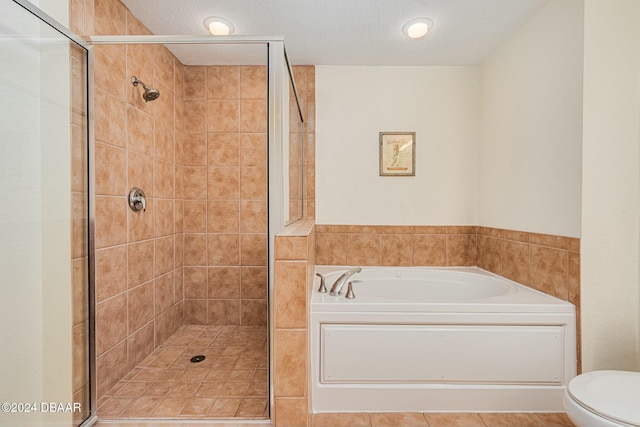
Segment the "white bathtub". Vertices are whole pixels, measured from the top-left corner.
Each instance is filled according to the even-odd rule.
[[[453,411],[458,412],[511,411],[519,412],[536,411],[546,412],[563,411],[562,398],[566,385],[576,374],[575,310],[573,305],[477,268],[430,268],[366,267],[349,280],[364,280],[354,284],[355,299],[345,299],[344,294],[338,297],[318,292],[319,278],[315,282],[311,299],[310,316],[312,407],[314,413],[324,412]],[[347,267],[318,266],[315,271],[325,275],[328,289]]]

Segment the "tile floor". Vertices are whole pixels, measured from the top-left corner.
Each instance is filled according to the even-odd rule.
[[[251,421],[244,422],[240,421],[214,421],[210,422],[189,420],[183,423],[179,422],[164,421],[159,420],[157,421],[123,422],[122,423],[115,421],[101,421],[94,425],[96,427],[273,427],[272,423]]]
[[[574,427],[574,425],[564,413],[440,413],[335,413],[331,414],[314,414],[313,419],[313,427]]]
[[[98,415],[101,420],[152,420],[163,419],[186,420],[213,419],[264,419],[268,417],[267,332],[265,327],[247,326],[199,326],[191,325],[182,327],[101,398],[98,403]],[[189,360],[195,355],[205,355],[206,359],[199,363],[193,363]]]
[[[105,421],[101,421],[94,425],[94,427],[274,427],[272,423],[249,420],[245,422],[241,421],[210,421],[212,422],[188,420],[182,423],[177,421],[155,420],[157,421],[138,421],[131,422]]]
[[[190,426],[180,421],[246,419],[248,423],[204,423],[197,426],[270,427],[268,419],[267,333],[265,327],[243,326],[184,326],[135,368],[99,400],[98,415],[101,421],[98,426],[113,427]],[[566,414],[510,413],[335,413],[313,415],[313,427],[574,427]],[[206,355],[206,360],[199,363],[190,363],[191,356]]]
[[[332,414],[316,414],[313,418],[313,427],[575,427],[566,415],[561,413],[484,413],[480,414],[472,413],[336,413]],[[189,425],[180,423],[158,424],[151,422],[127,424],[98,423],[97,427],[190,427],[194,424]],[[273,427],[268,422],[255,424],[242,423],[204,424],[197,424],[198,427]]]

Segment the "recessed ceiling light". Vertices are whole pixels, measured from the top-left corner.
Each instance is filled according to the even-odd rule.
[[[205,19],[203,23],[205,27],[212,35],[229,35],[233,33],[235,29],[232,23],[226,19],[221,17],[212,16]]]
[[[403,33],[410,38],[415,39],[423,38],[430,32],[434,25],[432,20],[428,18],[422,17],[413,19],[406,23],[402,28]]]

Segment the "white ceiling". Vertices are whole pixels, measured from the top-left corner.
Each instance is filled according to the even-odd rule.
[[[155,34],[170,35],[208,35],[202,21],[209,16],[221,16],[231,21],[235,27],[234,35],[283,36],[288,54],[292,64],[334,65],[475,65],[480,63],[549,0],[122,0],[132,13]],[[433,31],[426,39],[409,40],[402,34],[401,27],[411,18],[426,16],[434,21]],[[199,48],[193,46],[189,49],[171,48],[185,65],[207,65],[217,62],[200,58]],[[218,49],[208,58],[217,57],[220,63],[230,63]]]

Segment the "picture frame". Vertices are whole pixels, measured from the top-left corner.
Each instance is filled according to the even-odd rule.
[[[379,149],[380,167],[379,172],[380,176],[415,176],[415,156],[416,132],[379,132]]]

